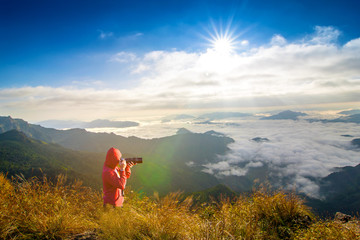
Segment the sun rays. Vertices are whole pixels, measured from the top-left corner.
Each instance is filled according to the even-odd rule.
[[[242,43],[238,41],[239,35],[235,35],[235,28],[232,27],[231,21],[228,21],[228,22],[225,27],[221,24],[218,27],[213,21],[212,24],[212,29],[211,31],[207,31],[209,35],[210,36],[205,37],[209,44],[209,48],[219,54],[229,54],[234,53],[237,49]]]

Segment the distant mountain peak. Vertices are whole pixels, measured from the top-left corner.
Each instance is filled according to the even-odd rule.
[[[4,140],[17,141],[25,143],[27,143],[31,142],[30,138],[29,138],[22,132],[18,130],[14,129],[12,130],[10,130],[1,134],[0,135],[0,140]]]
[[[192,132],[185,128],[179,128],[177,132],[176,133],[177,135],[181,134],[185,134],[192,133]]]
[[[251,140],[259,143],[264,142],[269,142],[270,140],[268,138],[256,137]]]
[[[264,117],[260,119],[263,120],[284,120],[288,119],[293,120],[298,120],[298,117],[303,116],[307,116],[307,114],[305,113],[300,112],[296,112],[289,110],[285,110],[287,111],[283,111],[277,114],[273,115],[269,117]]]
[[[360,109],[354,109],[350,110],[344,111],[337,113],[340,114],[345,115],[349,115],[360,114]]]
[[[211,130],[204,133],[205,134],[219,137],[225,137],[226,135],[222,133],[214,131],[215,130]]]
[[[359,125],[360,121],[360,114],[352,114],[354,115],[349,115],[335,119],[331,120],[326,120],[323,122],[339,122],[354,123],[358,123]]]

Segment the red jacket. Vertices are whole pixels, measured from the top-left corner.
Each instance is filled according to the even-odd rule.
[[[125,171],[120,171],[119,167],[116,167],[119,163],[121,157],[121,153],[118,149],[114,148],[110,148],[107,153],[105,162],[103,168],[102,176],[103,184],[103,198],[104,204],[109,204],[115,206],[122,206],[124,199],[124,195],[123,191],[125,188],[127,179],[130,177],[131,173],[130,169],[127,165]]]

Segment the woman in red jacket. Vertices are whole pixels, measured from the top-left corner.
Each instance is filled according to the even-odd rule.
[[[123,203],[124,199],[124,190],[126,185],[127,179],[131,176],[131,172],[130,168],[135,164],[131,163],[126,164],[126,161],[121,159],[122,154],[118,149],[114,148],[110,148],[107,153],[105,162],[103,168],[102,176],[103,184],[103,202],[105,207],[108,204],[114,207],[121,207]]]

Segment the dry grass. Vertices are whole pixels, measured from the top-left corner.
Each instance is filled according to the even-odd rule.
[[[306,240],[311,239],[315,239],[338,240],[349,240],[360,239],[360,223],[356,220],[345,224],[339,223],[341,222],[326,220],[328,221],[319,221],[313,224],[310,228],[305,231],[299,233],[296,237],[296,239]]]
[[[10,181],[0,174],[0,239],[71,239],[74,235],[85,232],[96,232],[97,239],[264,239],[360,239],[359,224],[357,220],[344,224],[329,220],[323,221],[316,219],[300,198],[294,194],[281,191],[270,191],[265,187],[259,187],[251,196],[242,196],[232,201],[225,199],[215,205],[205,205],[194,208],[191,199],[181,200],[181,193],[172,193],[163,198],[156,196],[150,198],[141,196],[128,190],[123,208],[103,208],[101,194],[83,186],[77,182],[70,186],[65,186],[64,176],[59,176],[54,184],[45,179],[40,181],[36,179],[26,180],[22,178]]]
[[[222,201],[219,205],[218,209],[212,210],[213,214],[208,218],[209,224],[207,231],[208,239],[292,239],[297,231],[308,227],[311,223],[312,214],[308,208],[304,205],[302,200],[293,193],[286,194],[282,191],[269,192],[267,188],[261,187],[250,196],[242,196],[232,203],[229,201]]]
[[[61,176],[58,177],[54,185],[45,178],[41,181],[37,179],[26,180],[20,177],[11,184],[4,176],[0,174],[0,192],[1,196],[0,205],[1,210],[0,215],[0,238],[5,239],[62,239],[70,235],[89,229],[98,227],[98,223],[96,219],[100,201],[100,195],[95,193],[89,189],[81,186],[81,183],[77,182],[70,186],[64,186],[65,177]]]
[[[190,210],[191,203],[191,199],[180,202],[180,193],[172,193],[161,199],[157,198],[153,200],[146,198],[141,199],[142,204],[135,206],[136,205],[126,204],[123,208],[117,209],[109,209],[102,214],[100,221],[101,231],[101,235],[103,239],[200,239],[202,230],[202,221],[199,216]]]

